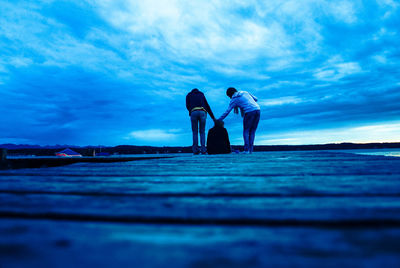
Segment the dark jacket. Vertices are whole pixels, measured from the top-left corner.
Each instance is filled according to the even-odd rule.
[[[198,107],[202,107],[210,114],[211,118],[215,118],[207,101],[203,93],[197,89],[193,89],[190,93],[187,94],[186,99],[186,107],[189,112],[189,115],[191,115],[191,112],[193,108]]]
[[[229,138],[227,130],[224,127],[220,126],[215,126],[209,130],[207,138],[207,150],[208,154],[227,154],[231,153],[231,150]]]

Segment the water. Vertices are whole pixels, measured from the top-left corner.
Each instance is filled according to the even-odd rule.
[[[351,150],[334,150],[334,152],[338,152],[351,153],[366,155],[380,155],[387,156],[400,157],[400,149],[355,149]]]

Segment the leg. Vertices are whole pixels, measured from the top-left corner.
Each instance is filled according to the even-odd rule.
[[[256,129],[257,129],[260,118],[260,111],[256,111],[254,114],[254,118],[250,130],[249,138],[250,148],[249,152],[252,153],[253,151],[255,136]]]
[[[193,139],[192,150],[194,154],[197,154],[198,152],[198,119],[197,112],[192,112],[191,117],[191,121],[192,131]]]
[[[248,152],[250,148],[250,142],[249,140],[251,124],[251,116],[249,116],[249,113],[246,113],[243,120],[243,131],[244,147],[244,151]]]
[[[199,122],[200,128],[199,126],[200,137],[201,149],[201,153],[206,153],[206,149],[205,142],[206,144],[205,134],[206,118],[206,114],[205,112],[201,112],[202,114],[200,115]]]

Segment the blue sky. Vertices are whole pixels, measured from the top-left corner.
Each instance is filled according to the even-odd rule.
[[[229,100],[224,93],[229,86],[249,91],[258,97],[262,112],[255,144],[309,144],[339,142],[387,142],[400,141],[400,2],[392,0],[361,1],[293,0],[255,1],[219,0],[207,1],[153,0],[140,1],[130,0],[63,0],[8,1],[0,0],[0,143],[37,144],[112,145],[125,144],[165,146],[191,144],[190,122],[185,106],[185,96],[194,86],[204,92],[215,115],[220,116],[228,106]],[[242,144],[242,118],[232,113],[224,120],[233,144]],[[209,118],[206,129],[213,125]]]

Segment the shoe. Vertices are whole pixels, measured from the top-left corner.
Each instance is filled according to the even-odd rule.
[[[248,151],[245,151],[241,152],[241,154],[250,154],[250,152]]]
[[[203,155],[204,155],[208,154],[205,152],[200,153]]]

